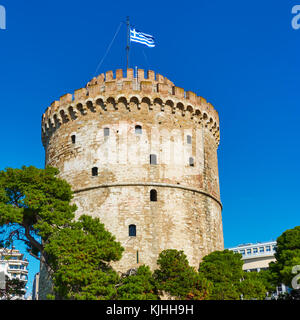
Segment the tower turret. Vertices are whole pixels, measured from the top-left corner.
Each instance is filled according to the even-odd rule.
[[[220,141],[218,113],[211,104],[194,93],[175,86],[172,82],[163,76],[150,71],[145,75],[144,70],[138,69],[136,78],[132,68],[125,71],[118,69],[115,73],[109,71],[91,80],[85,87],[63,96],[48,107],[42,118],[42,140],[46,153],[46,165],[57,167],[60,171],[60,177],[69,182],[75,194],[74,201],[78,207],[76,215],[89,214],[100,219],[125,249],[122,260],[115,265],[116,269],[123,272],[143,264],[149,265],[154,270],[159,253],[165,249],[173,249],[184,250],[191,265],[198,267],[201,258],[212,251],[223,249],[223,238],[217,155],[217,149]]]

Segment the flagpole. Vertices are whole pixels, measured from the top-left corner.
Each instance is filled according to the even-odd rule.
[[[127,22],[126,20],[127,28],[127,44],[126,48],[127,56],[127,70],[129,67],[129,58],[130,42],[130,23],[128,15],[127,18]]]

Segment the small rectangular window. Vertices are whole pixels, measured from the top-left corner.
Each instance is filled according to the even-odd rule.
[[[187,144],[191,144],[192,142],[192,137],[189,135],[187,135]]]
[[[156,165],[157,163],[157,156],[155,154],[151,154],[150,157],[150,164]]]
[[[110,135],[110,129],[108,128],[104,128],[104,136],[106,137]]]
[[[150,201],[155,202],[157,201],[157,191],[154,189],[153,188],[150,192]]]
[[[77,143],[76,142],[76,135],[72,135],[71,138],[73,144]]]
[[[251,249],[247,249],[247,255],[250,255],[251,253]]]
[[[140,125],[136,125],[138,126],[135,126],[135,134],[142,134],[142,127]]]
[[[264,252],[264,247],[260,247],[259,250],[259,252],[262,252],[260,253]]]
[[[96,167],[92,168],[92,176],[98,176],[98,169],[99,168]]]
[[[132,237],[136,237],[136,225],[129,225],[129,236]]]
[[[257,253],[258,252],[258,248],[253,248],[253,253]]]

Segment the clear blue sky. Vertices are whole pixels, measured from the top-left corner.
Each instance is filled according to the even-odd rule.
[[[10,1],[0,0],[0,4],[5,6],[7,13],[7,30],[0,30],[0,103],[1,109],[0,170],[9,167],[19,168],[23,165],[33,165],[40,168],[44,167],[44,151],[41,142],[40,126],[42,113],[51,103],[62,95],[84,86],[92,77],[119,25],[129,15],[133,24],[139,29],[156,37],[158,47],[151,49],[134,43],[131,54],[131,66],[153,70],[168,77],[177,85],[204,97],[215,106],[220,116],[221,140],[219,151],[219,166],[225,248],[244,243],[276,239],[282,232],[299,224],[299,183],[300,179],[299,160],[300,153],[299,142],[300,94],[299,85],[300,63],[300,30],[293,30],[291,8],[300,1],[254,0],[246,2],[235,0],[159,1],[58,1]],[[98,73],[125,67],[126,29],[123,25]],[[37,264],[31,266],[29,287],[32,282],[32,276],[37,270]]]

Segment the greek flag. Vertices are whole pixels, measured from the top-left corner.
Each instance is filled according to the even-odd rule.
[[[130,41],[139,43],[147,45],[149,47],[155,47],[155,40],[153,36],[143,33],[135,29],[130,29]]]

